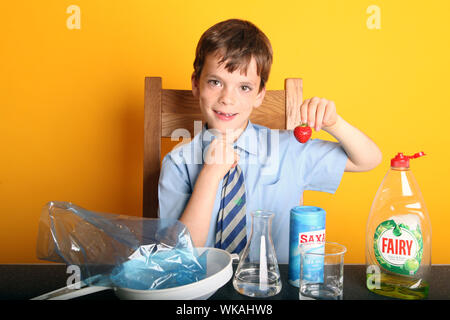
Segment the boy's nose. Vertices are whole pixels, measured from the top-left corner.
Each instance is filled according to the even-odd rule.
[[[232,90],[226,88],[222,90],[219,102],[224,105],[230,105],[234,103],[234,98]]]

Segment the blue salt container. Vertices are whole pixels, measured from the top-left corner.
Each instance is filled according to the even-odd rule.
[[[290,210],[290,226],[289,265],[288,282],[294,286],[299,287],[300,263],[300,252],[299,248],[300,244],[305,243],[318,242],[316,243],[325,242],[325,228],[326,212],[321,208],[313,206],[296,206]],[[309,272],[320,273],[320,270],[311,270]]]

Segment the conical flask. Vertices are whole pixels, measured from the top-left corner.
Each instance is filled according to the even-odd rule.
[[[241,254],[240,259],[233,281],[233,286],[241,294],[252,297],[267,297],[275,295],[280,292],[282,285],[274,246],[271,235],[271,225],[274,214],[267,211],[258,210],[251,213],[252,223],[250,238]]]

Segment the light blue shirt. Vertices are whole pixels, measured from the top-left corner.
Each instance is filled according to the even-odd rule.
[[[240,155],[239,165],[243,171],[246,191],[247,229],[247,239],[249,239],[251,228],[251,212],[258,210],[266,210],[274,213],[272,224],[272,237],[277,257],[278,263],[288,263],[289,249],[289,230],[290,210],[295,206],[302,204],[302,195],[304,190],[313,190],[334,193],[340,183],[348,157],[339,143],[315,139],[311,139],[304,144],[299,143],[294,136],[292,130],[273,130],[259,125],[253,124],[249,121],[245,130],[234,144]],[[191,142],[176,148],[164,157],[159,182],[159,218],[179,219],[185,208],[193,191],[196,180],[203,166],[203,161],[207,148],[214,137],[211,130],[207,130],[204,125],[202,131],[193,138]],[[222,180],[217,191],[205,247],[213,247],[215,240],[215,227],[221,199]]]

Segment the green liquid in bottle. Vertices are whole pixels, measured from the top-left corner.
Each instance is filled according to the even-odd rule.
[[[379,274],[379,286],[374,285],[376,275],[372,274],[367,274],[366,280],[367,282],[367,288],[371,291],[377,294],[389,297],[410,300],[415,300],[427,298],[429,289],[429,284],[421,279],[413,278],[407,278],[399,276],[396,276],[384,273]]]

